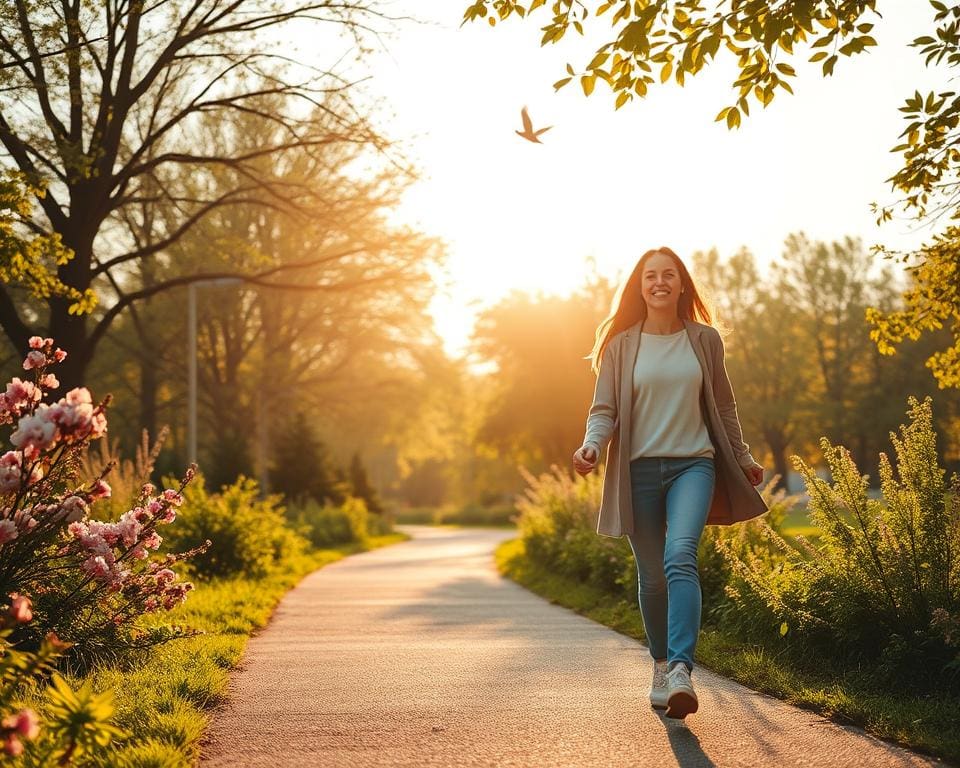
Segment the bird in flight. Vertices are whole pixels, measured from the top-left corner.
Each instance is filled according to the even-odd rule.
[[[534,143],[542,143],[538,137],[553,126],[550,126],[534,131],[526,106],[524,106],[521,111],[523,127],[523,131],[516,130],[517,135]]]

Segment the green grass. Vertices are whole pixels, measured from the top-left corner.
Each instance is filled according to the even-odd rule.
[[[859,726],[874,735],[946,759],[960,761],[960,697],[923,699],[876,689],[865,675],[853,670],[830,670],[825,663],[820,674],[799,668],[787,657],[759,646],[749,645],[715,631],[701,631],[696,657],[697,663],[756,690],[773,695],[790,703],[815,711],[836,721]],[[640,611],[635,605],[541,566],[526,556],[523,539],[512,539],[501,544],[496,551],[496,563],[500,572],[538,595],[638,640],[645,640]]]
[[[173,611],[155,615],[160,623],[182,624],[204,630],[204,635],[176,640],[154,647],[142,664],[127,670],[118,665],[100,666],[90,674],[95,691],[113,690],[116,710],[112,723],[131,732],[132,737],[119,743],[110,758],[97,764],[106,768],[187,768],[198,764],[199,742],[210,717],[207,710],[225,700],[229,671],[239,663],[251,632],[267,624],[279,600],[308,573],[356,552],[397,543],[410,538],[400,532],[368,539],[365,545],[353,544],[331,549],[316,550],[286,562],[265,579],[254,579],[239,577],[196,582],[196,589],[188,594],[186,602]],[[83,682],[83,678],[67,674],[67,680],[75,689]],[[39,709],[39,700],[28,702]]]

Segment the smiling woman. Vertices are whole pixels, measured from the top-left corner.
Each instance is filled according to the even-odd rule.
[[[598,378],[582,445],[573,455],[574,469],[583,476],[595,469],[602,448],[610,443],[597,532],[610,537],[627,536],[634,553],[638,577],[640,607],[654,665],[649,703],[674,718],[683,718],[699,709],[690,676],[700,625],[702,600],[697,561],[698,544],[706,523],[727,524],[764,514],[767,505],[753,487],[762,481],[763,469],[752,457],[742,435],[733,394],[723,362],[723,344],[682,260],[667,246],[645,251],[615,297],[611,315],[598,326],[592,358]]]

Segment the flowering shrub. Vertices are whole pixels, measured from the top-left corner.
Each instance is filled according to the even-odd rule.
[[[87,388],[77,386],[56,402],[43,402],[46,395],[60,384],[48,368],[66,358],[66,352],[53,346],[53,340],[34,336],[22,367],[34,373],[34,381],[12,380],[0,397],[0,424],[16,425],[9,439],[15,449],[0,455],[0,594],[17,593],[32,596],[35,621],[14,628],[11,641],[25,649],[36,649],[49,630],[72,642],[68,656],[82,665],[101,655],[152,644],[188,634],[181,626],[138,628],[136,618],[146,612],[171,609],[183,601],[194,585],[178,581],[171,565],[204,550],[209,542],[189,553],[167,554],[161,562],[150,558],[164,540],[156,528],[172,523],[183,500],[182,492],[197,471],[192,465],[176,489],[159,490],[149,483],[143,484],[132,508],[111,523],[90,519],[90,506],[112,494],[105,477],[112,464],[87,483],[78,482],[81,457],[91,441],[101,437],[108,427],[105,413],[110,397],[96,404]]]
[[[112,692],[94,693],[88,683],[75,692],[53,669],[53,662],[70,644],[60,640],[55,633],[49,632],[35,654],[11,647],[8,638],[15,626],[31,622],[33,615],[31,602],[28,596],[11,593],[9,607],[0,617],[0,751],[3,755],[2,765],[46,766],[54,764],[66,765],[103,754],[113,738],[128,735],[108,722],[113,715]],[[51,683],[47,688],[43,718],[32,708],[22,706],[16,699],[35,678],[52,672]]]

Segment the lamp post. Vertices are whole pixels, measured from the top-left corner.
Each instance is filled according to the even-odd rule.
[[[189,283],[188,288],[188,463],[195,463],[197,459],[197,341],[196,334],[197,312],[197,286],[201,285],[214,286],[235,285],[244,282],[241,278],[233,277],[226,277],[201,280]]]

